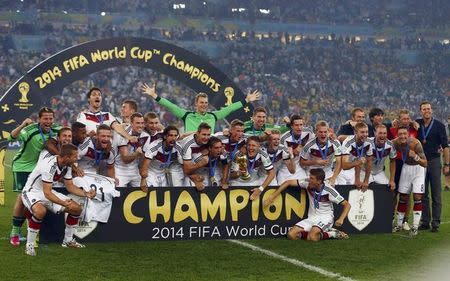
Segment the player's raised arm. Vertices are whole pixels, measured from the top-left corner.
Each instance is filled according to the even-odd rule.
[[[288,180],[284,182],[283,182],[276,191],[269,196],[263,203],[264,206],[267,206],[273,203],[274,199],[282,192],[286,189],[291,186],[298,186],[298,181],[296,180]]]

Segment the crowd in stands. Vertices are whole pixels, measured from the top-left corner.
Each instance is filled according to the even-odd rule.
[[[244,19],[253,22],[257,20],[268,20],[280,22],[297,22],[327,24],[365,24],[377,27],[391,26],[417,28],[424,27],[444,28],[449,26],[448,13],[450,6],[449,2],[444,0],[419,1],[415,0],[380,0],[376,1],[366,0],[343,0],[339,1],[325,0],[299,0],[295,1],[279,0],[256,1],[252,0],[232,0],[228,1],[210,0],[159,0],[153,1],[131,0],[103,0],[93,1],[83,0],[77,1],[77,5],[73,5],[73,1],[63,0],[52,1],[30,0],[24,1],[8,0],[3,5],[4,9],[33,10],[39,10],[51,12],[59,12],[64,11],[76,13],[99,13],[106,10],[110,13],[145,13],[152,17],[163,14],[174,16],[180,15],[195,17],[205,17],[217,19]]]
[[[179,27],[168,30],[157,29],[145,23],[151,23],[154,18],[149,17],[148,21],[133,29],[112,24],[65,25],[45,20],[34,25],[14,23],[6,35],[0,37],[0,92],[4,93],[12,84],[34,66],[46,58],[63,49],[90,40],[120,36],[144,37],[168,41],[175,44],[185,41],[213,42],[222,46],[218,57],[210,58],[211,62],[234,80],[245,93],[249,89],[260,89],[264,95],[259,105],[269,105],[269,116],[274,117],[274,122],[280,122],[283,116],[298,113],[309,117],[311,122],[320,119],[332,120],[331,127],[335,128],[349,117],[346,113],[356,106],[367,108],[377,106],[386,109],[387,117],[393,117],[394,110],[407,107],[412,113],[417,112],[416,104],[428,99],[434,106],[436,116],[442,120],[447,119],[450,94],[449,83],[449,46],[438,41],[419,38],[397,38],[384,40],[336,36],[332,34],[327,37],[312,36],[299,38],[285,33],[272,34],[259,39],[253,31],[228,31],[218,25],[205,32],[189,27]],[[158,81],[159,93],[168,98],[176,96],[180,106],[190,108],[194,91],[155,70],[132,67],[120,67],[101,71],[74,83],[66,88],[61,96],[58,92],[51,101],[59,120],[68,123],[83,104],[86,89],[95,86],[102,88],[105,95],[105,107],[117,115],[121,102],[127,98],[134,98],[144,108],[151,110],[158,106],[140,94],[138,90],[140,82]],[[44,50],[38,52],[18,50],[11,35],[28,35],[39,34],[46,36]],[[156,3],[161,4],[161,9],[171,9],[172,0],[165,4],[142,1],[110,1],[113,9],[138,10],[146,11]],[[27,1],[30,9],[57,10],[67,2],[41,1]],[[354,10],[345,8],[354,1],[347,0],[341,2],[326,14],[316,9],[316,17],[332,18],[333,13],[345,9],[349,15]],[[100,7],[102,2],[82,1],[75,11],[82,12],[95,10],[94,4]],[[362,1],[352,8],[362,14],[363,3],[370,2],[372,8],[386,7],[387,1]],[[398,56],[400,51],[413,51],[419,54],[414,63],[407,63]],[[161,107],[161,119],[166,125],[176,120]],[[286,17],[301,17],[295,13],[296,9],[291,12],[285,8],[278,11]],[[253,5],[251,1],[230,2],[226,5]],[[275,1],[268,1],[269,6],[291,7]],[[312,1],[302,1],[305,5],[305,12],[311,5]],[[208,5],[221,5],[219,1],[206,1]],[[193,49],[195,53],[206,56],[201,49]],[[187,7],[197,1],[187,1]],[[332,1],[323,1],[328,7]],[[306,22],[315,22],[309,18]]]

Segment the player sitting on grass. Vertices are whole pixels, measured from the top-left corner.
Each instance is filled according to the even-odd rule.
[[[332,238],[337,239],[347,239],[348,235],[343,232],[336,229],[332,228],[334,219],[333,207],[333,203],[342,205],[343,209],[340,216],[334,223],[336,227],[341,227],[351,208],[349,203],[332,187],[328,183],[324,183],[325,175],[324,169],[316,168],[310,170],[309,180],[302,181],[296,180],[290,180],[286,181],[271,195],[264,202],[264,206],[270,205],[279,194],[289,186],[298,186],[307,190],[309,201],[309,207],[307,219],[302,220],[292,227],[288,234],[288,238],[292,240],[303,239],[310,241],[315,241],[324,240]]]

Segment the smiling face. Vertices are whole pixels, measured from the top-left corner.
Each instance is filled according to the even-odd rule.
[[[233,142],[237,142],[241,140],[244,134],[244,127],[239,125],[236,125],[230,129],[230,137]]]
[[[59,135],[59,140],[60,144],[67,144],[72,143],[72,131],[70,130],[63,130],[65,131],[61,131]]]
[[[376,128],[375,136],[378,144],[384,144],[386,142],[387,138],[387,131],[386,127],[381,126]]]
[[[365,120],[365,115],[364,111],[357,110],[352,117],[352,120],[358,123],[366,121]]]
[[[50,112],[46,112],[42,113],[41,117],[39,117],[39,124],[43,131],[47,133],[49,132],[53,123],[54,119],[54,114]]]
[[[201,114],[205,114],[207,112],[209,103],[207,97],[198,97],[198,98],[195,105],[196,107],[196,112],[200,113]]]
[[[259,142],[252,139],[249,139],[247,143],[247,152],[248,156],[252,157],[252,158],[256,156],[260,148],[260,144]]]
[[[88,102],[93,111],[99,111],[101,107],[102,97],[102,95],[100,91],[98,90],[92,90],[88,99]]]
[[[266,122],[266,119],[267,117],[265,112],[259,111],[260,112],[256,112],[253,116],[254,127],[257,129],[259,129],[263,127]]]
[[[151,118],[150,120],[149,118],[145,124],[146,129],[152,134],[154,134],[159,130],[160,124],[159,118]]]
[[[408,130],[405,128],[401,128],[399,129],[398,130],[398,139],[401,144],[406,144],[408,140],[409,134]]]
[[[112,137],[112,135],[111,130],[101,129],[97,131],[97,139],[98,143],[100,146],[100,148],[104,149],[108,147],[108,145],[110,145]]]
[[[207,144],[211,135],[211,130],[209,129],[201,129],[200,131],[196,133],[196,139],[197,143],[202,144]]]
[[[140,134],[143,130],[145,125],[144,124],[144,118],[142,117],[134,117],[131,124],[132,129],[132,133],[136,134]]]
[[[368,127],[366,126],[359,128],[356,133],[356,141],[359,142],[363,142],[367,140],[368,134]]]
[[[270,137],[269,138],[269,144],[272,149],[276,149],[280,145],[280,141],[281,137],[280,134],[276,133],[271,133]]]
[[[431,105],[432,104],[426,103],[424,104],[422,104],[420,108],[420,113],[423,119],[431,119],[432,117],[433,111]]]

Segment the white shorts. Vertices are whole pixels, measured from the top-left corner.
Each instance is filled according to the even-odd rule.
[[[314,217],[310,217],[301,221],[295,225],[304,229],[304,231],[309,231],[315,226],[319,228],[323,231],[328,231],[333,225],[333,218],[327,217],[316,216]]]
[[[291,180],[304,180],[308,178],[307,172],[299,165],[296,165],[296,170],[294,174],[291,174],[285,165],[281,170],[279,170],[276,177],[278,183],[283,183],[284,181]]]
[[[371,174],[371,176],[369,178],[369,184],[373,182],[377,183],[378,184],[386,185],[389,184],[389,180],[386,175],[384,171],[382,171],[376,174]]]
[[[46,198],[43,191],[40,191],[36,189],[31,189],[31,191],[25,190],[23,190],[21,195],[24,206],[31,212],[32,212],[32,206],[38,202],[45,206],[46,208],[47,209],[56,214],[63,212],[64,212],[65,208],[64,206],[57,204],[56,204],[52,202]],[[54,190],[51,191],[55,195],[60,199],[64,201],[70,199],[69,197]]]
[[[165,173],[157,173],[151,172],[149,171],[147,179],[147,186],[150,187],[166,187],[168,184]]]
[[[141,178],[138,172],[136,175],[135,173],[126,175],[117,174],[116,172],[116,178],[117,178],[119,182],[117,186],[120,187],[127,187],[129,183],[131,186],[132,187],[139,187]]]
[[[399,184],[398,192],[404,194],[408,194],[412,193],[423,194],[425,191],[425,179],[426,169],[419,165],[413,165],[403,164],[400,177]]]

